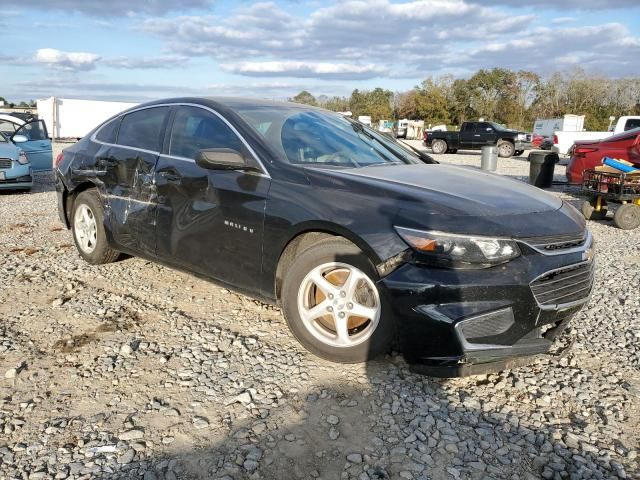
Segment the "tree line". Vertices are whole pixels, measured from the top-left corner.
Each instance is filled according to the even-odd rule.
[[[408,91],[396,92],[381,88],[369,90],[354,90],[350,97],[324,96],[315,97],[306,90],[289,99],[294,102],[318,106],[335,111],[351,111],[355,119],[361,115],[370,115],[375,124],[381,119],[394,120],[405,118],[424,121],[428,125],[444,124],[457,127],[464,121],[482,119],[499,122],[509,127],[531,131],[536,118],[556,118],[568,114],[585,115],[585,129],[595,131],[608,129],[609,116],[640,115],[640,78],[613,78],[590,74],[580,69],[555,73],[546,78],[530,71],[514,71],[502,68],[480,69],[468,79],[456,78],[450,75],[427,78],[419,85]]]

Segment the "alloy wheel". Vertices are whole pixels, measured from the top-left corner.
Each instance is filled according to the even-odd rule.
[[[74,232],[80,248],[84,253],[89,254],[95,250],[97,243],[97,224],[95,216],[91,209],[85,204],[81,204],[75,211],[73,224]]]
[[[379,323],[381,311],[379,293],[373,281],[363,272],[354,266],[337,262],[333,262],[320,265],[311,270],[302,281],[298,293],[298,309],[303,325],[315,338],[332,347],[352,347],[366,341],[371,337]]]

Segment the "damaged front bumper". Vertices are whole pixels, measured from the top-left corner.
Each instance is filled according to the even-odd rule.
[[[588,301],[592,290],[595,266],[591,256],[591,236],[583,246],[563,255],[546,255],[523,246],[523,255],[512,262],[485,270],[452,270],[431,268],[408,261],[380,281],[395,315],[402,351],[415,371],[437,377],[456,377],[492,372],[530,363],[538,356],[550,352],[558,335],[566,328],[570,320]]]

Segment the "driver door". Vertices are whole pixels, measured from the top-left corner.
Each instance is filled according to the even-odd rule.
[[[260,172],[203,169],[194,161],[199,150],[211,148],[225,148],[237,151],[248,159],[254,158],[237,135],[222,118],[206,109],[194,106],[178,106],[175,112],[170,132],[165,142],[164,153],[160,155],[155,173],[155,182],[158,198],[157,229],[157,256],[161,259],[248,291],[258,291],[262,256],[263,226],[267,195],[270,185],[270,177]]]
[[[51,141],[48,137],[46,126],[43,120],[32,120],[19,127],[12,136],[11,140],[25,152],[34,171],[45,170],[51,170],[53,165],[52,150],[52,145]],[[28,141],[17,141],[21,137],[25,137]]]

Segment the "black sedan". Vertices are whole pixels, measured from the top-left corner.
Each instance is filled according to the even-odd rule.
[[[303,105],[241,99],[178,98],[140,105],[111,118],[58,157],[55,168],[60,218],[72,231],[80,255],[94,265],[113,261],[122,253],[139,256],[194,273],[266,301],[279,303],[293,335],[311,352],[335,362],[363,362],[388,349],[396,337],[405,355],[414,365],[433,375],[456,376],[505,368],[549,350],[554,338],[589,298],[593,281],[592,240],[582,215],[560,199],[523,183],[469,168],[442,165],[350,119],[334,113]]]

